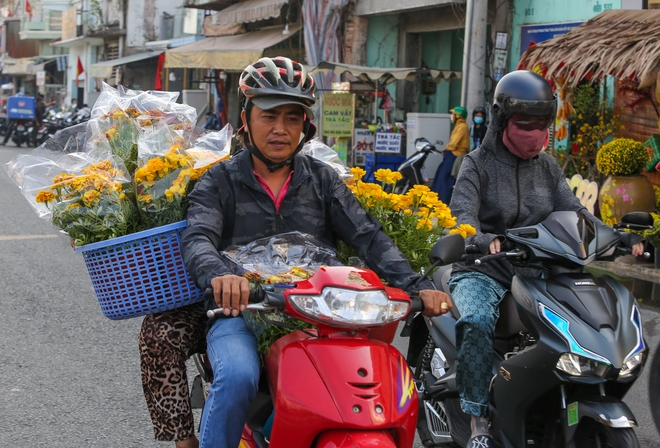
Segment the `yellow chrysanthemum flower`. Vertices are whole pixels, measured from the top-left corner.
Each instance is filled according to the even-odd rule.
[[[356,181],[361,179],[366,175],[366,171],[363,169],[359,167],[353,167],[349,169],[351,170],[350,171]]]
[[[49,191],[40,190],[35,198],[38,203],[47,203],[56,199],[56,195]]]
[[[460,234],[464,239],[468,237],[468,236],[472,236],[476,234],[476,229],[472,226],[468,224],[462,224],[449,231],[449,234]]]

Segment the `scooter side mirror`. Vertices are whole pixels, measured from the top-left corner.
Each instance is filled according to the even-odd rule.
[[[622,223],[625,224],[639,226],[653,226],[653,218],[651,214],[647,212],[630,212],[623,216],[621,220]]]
[[[459,234],[449,234],[439,239],[432,248],[429,255],[430,260],[433,264],[446,265],[459,261],[465,252],[465,239]]]

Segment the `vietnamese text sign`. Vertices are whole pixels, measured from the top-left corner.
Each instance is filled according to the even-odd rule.
[[[36,85],[39,86],[45,86],[46,78],[46,72],[44,71],[37,71],[36,76]]]
[[[568,22],[566,23],[547,24],[535,25],[526,25],[521,27],[521,33],[520,56],[524,53],[532,42],[537,44],[565,33],[582,24],[584,22]]]
[[[401,148],[401,141],[402,141],[400,133],[376,133],[376,146],[375,151],[378,152],[395,153],[399,153]]]
[[[358,154],[374,153],[375,147],[375,137],[374,133],[367,129],[355,129],[354,136],[354,142],[355,152]]]
[[[354,94],[346,93],[326,93],[323,98],[322,123],[323,136],[344,137],[351,137],[353,132],[354,108]]]

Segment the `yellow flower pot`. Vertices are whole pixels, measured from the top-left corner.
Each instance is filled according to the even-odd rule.
[[[634,175],[632,176],[610,176],[606,179],[601,188],[599,194],[599,205],[601,213],[601,219],[607,224],[611,225],[620,221],[623,216],[629,212],[640,211],[652,212],[655,211],[655,194],[651,183],[644,175]]]

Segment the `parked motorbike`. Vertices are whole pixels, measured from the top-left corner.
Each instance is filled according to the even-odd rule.
[[[72,126],[89,121],[91,117],[91,110],[86,106],[83,107],[76,112],[68,117],[64,120],[64,127],[68,127]]]
[[[535,267],[543,272],[541,277],[514,276],[510,292],[503,298],[495,332],[495,355],[490,386],[490,409],[491,433],[499,446],[518,448],[533,446],[576,448],[599,446],[630,448],[639,446],[634,430],[636,419],[622,398],[639,376],[649,351],[643,337],[640,311],[632,294],[620,283],[607,275],[598,276],[582,271],[594,259],[613,259],[616,254],[630,253],[630,249],[621,247],[619,233],[608,228],[598,228],[580,212],[555,212],[538,225],[511,229],[506,232],[505,251],[475,260],[475,265],[504,257],[516,266]],[[425,320],[429,331],[428,342],[416,365],[415,376],[420,402],[418,431],[424,446],[448,446],[455,443],[465,446],[470,436],[470,417],[461,411],[456,381],[457,350],[455,328],[459,316],[455,306],[451,313]],[[451,269],[433,275],[436,286],[448,293],[447,282],[451,274]],[[643,223],[651,219],[647,212],[626,216],[623,221]],[[441,245],[453,234],[440,240]]]
[[[58,117],[59,112],[48,116],[43,120],[42,125],[37,132],[35,145],[38,146],[42,144],[58,131],[65,128],[62,123],[60,117]]]
[[[418,405],[411,371],[402,355],[391,345],[399,320],[422,307],[420,299],[412,299],[401,290],[384,286],[377,275],[369,270],[350,267],[323,267],[307,280],[285,288],[266,285],[252,293],[250,301],[261,302],[248,305],[248,310],[276,311],[314,325],[317,329],[295,331],[277,340],[264,357],[266,379],[251,406],[243,433],[241,446],[253,447],[321,448],[338,447],[413,447]],[[212,382],[212,375],[200,354],[195,357],[201,376]],[[202,382],[196,378],[197,387]],[[267,424],[270,417],[273,426]]]
[[[9,127],[9,121],[6,114],[2,113],[4,114],[0,114],[0,136],[5,136],[8,131]]]
[[[403,194],[409,189],[416,184],[425,184],[428,180],[424,168],[426,160],[431,153],[443,154],[438,149],[425,138],[418,138],[415,142],[415,146],[416,152],[402,163],[398,169],[403,177],[398,181],[394,187],[394,193]],[[443,142],[437,142],[438,145],[443,145]]]
[[[17,120],[14,127],[11,135],[11,139],[18,148],[23,144],[30,145],[32,142],[32,137],[31,139],[34,124],[32,120]]]

